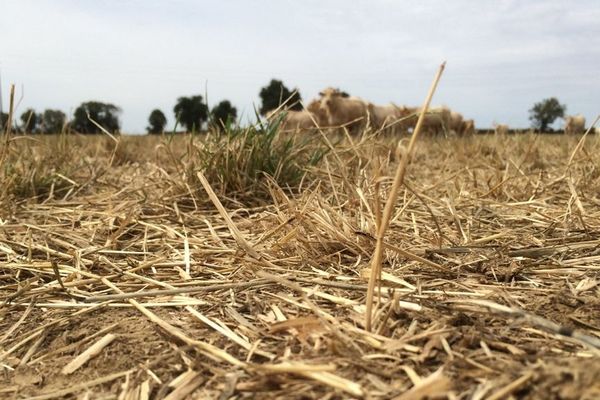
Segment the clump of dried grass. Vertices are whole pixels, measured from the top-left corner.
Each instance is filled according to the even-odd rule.
[[[11,149],[3,165],[1,179],[4,184],[0,195],[3,199],[12,196],[20,200],[33,198],[40,201],[50,196],[63,196],[69,188],[73,187],[73,181],[68,178],[78,167],[73,160],[72,155],[61,146],[57,149],[49,148],[43,148],[43,143],[35,143],[36,139],[22,137],[18,139],[32,142]]]
[[[129,154],[116,148],[114,140],[99,136],[88,137],[63,133],[59,135],[29,136],[10,136],[2,144],[3,159],[0,171],[0,178],[3,184],[0,190],[0,200],[7,204],[25,201],[33,201],[42,202],[52,198],[64,199],[95,182],[110,171],[115,166],[126,164],[135,160],[142,162],[144,153],[136,143],[133,148],[129,147]]]
[[[69,172],[69,165],[73,158],[65,144],[64,134],[52,149],[46,149],[38,151],[41,141],[28,137],[13,137],[12,130],[14,115],[14,103],[15,87],[11,84],[8,119],[0,145],[0,180],[2,184],[0,188],[0,203],[5,205],[3,213],[6,214],[11,205],[13,200],[34,199],[39,200],[57,193],[63,193],[75,184],[67,176]]]

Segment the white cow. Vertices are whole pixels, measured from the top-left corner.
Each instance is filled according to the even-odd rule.
[[[271,120],[285,111],[285,116],[281,124],[281,131],[288,131],[309,130],[328,125],[327,124],[327,117],[320,107],[320,100],[312,100],[306,107],[306,109],[300,111],[281,108],[269,111],[265,115],[267,120]]]
[[[453,132],[458,135],[460,135],[462,130],[464,119],[463,115],[455,111],[451,111],[450,114],[449,129]]]
[[[583,133],[585,128],[585,117],[580,114],[576,115],[570,116],[565,117],[565,129],[564,127],[565,134],[576,134]]]
[[[496,135],[505,136],[508,134],[509,130],[509,126],[505,124],[495,124],[494,127],[494,132]]]
[[[423,132],[434,133],[450,132],[452,122],[451,111],[448,107],[444,106],[430,107],[424,118],[422,128]],[[415,127],[420,113],[421,113],[421,107],[415,107],[399,106],[399,118],[406,118],[406,120],[402,122],[402,125],[408,129]],[[464,123],[460,122],[458,126],[462,127]],[[461,114],[456,113],[456,117]]]
[[[372,105],[358,97],[344,97],[342,93],[338,90],[333,88],[327,88],[319,93],[321,97],[320,104],[320,108],[327,119],[327,122],[330,127],[339,127],[344,126],[351,130],[355,130],[366,125],[370,113]]]
[[[459,134],[467,136],[476,134],[474,119],[470,119],[468,120],[464,120],[461,125],[461,129]]]
[[[442,133],[450,131],[451,117],[451,111],[448,107],[444,106],[435,107],[429,108],[423,122],[423,130],[432,133]],[[418,112],[421,111],[419,107]]]
[[[391,102],[390,104],[384,105],[371,105],[370,109],[369,109],[372,114],[371,117],[373,125],[376,129],[384,129],[392,125],[395,131],[396,126],[395,122],[403,116],[400,108]]]

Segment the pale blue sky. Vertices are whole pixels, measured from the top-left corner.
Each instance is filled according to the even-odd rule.
[[[528,127],[528,109],[539,100],[553,95],[567,105],[569,113],[583,113],[590,123],[600,111],[600,2],[596,0],[561,1],[549,0],[510,0],[396,1],[388,0],[280,1],[104,0],[4,0],[0,8],[0,68],[5,109],[9,82],[25,88],[20,110],[58,108],[70,114],[79,103],[89,100],[110,102],[123,108],[120,118],[124,132],[144,132],[150,110],[160,107],[173,125],[172,109],[178,96],[208,93],[209,105],[229,98],[243,115],[253,115],[253,104],[258,104],[258,90],[273,78],[282,79],[289,88],[298,87],[304,99],[310,100],[325,86],[336,86],[375,103],[421,104],[439,63],[446,59],[447,68],[433,103],[445,104],[476,120],[477,126],[489,126],[495,121],[517,127]]]

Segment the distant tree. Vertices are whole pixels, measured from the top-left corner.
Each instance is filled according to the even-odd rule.
[[[533,107],[529,110],[530,116],[529,118],[532,122],[532,126],[542,132],[546,132],[552,123],[558,118],[564,117],[566,110],[566,106],[560,103],[557,98],[553,97],[542,100],[540,103],[535,103]]]
[[[59,110],[50,109],[46,109],[41,116],[41,129],[42,133],[47,134],[51,134],[60,133],[65,125],[66,119],[66,114]]]
[[[91,122],[90,118],[109,132],[118,132],[120,127],[118,116],[120,109],[116,106],[112,104],[93,101],[83,103],[75,110],[71,127],[76,131],[85,134],[101,133],[101,129]]]
[[[20,117],[22,123],[21,126],[23,133],[29,134],[38,132],[39,125],[41,121],[41,115],[37,114],[34,109],[30,108],[22,113]]]
[[[229,100],[223,100],[214,107],[211,111],[211,117],[213,124],[219,128],[225,125],[229,122],[235,121],[237,117],[237,109],[233,106]]]
[[[208,107],[204,102],[202,96],[198,95],[195,96],[178,98],[176,105],[174,107],[174,112],[178,120],[189,132],[194,131],[199,131],[202,127],[204,122],[206,122],[208,118]]]
[[[300,104],[301,96],[298,90],[290,91],[280,80],[272,79],[269,84],[261,89],[259,95],[261,99],[261,106],[259,111],[261,115],[265,115],[269,111],[277,108],[289,99],[286,104],[291,110],[302,110],[302,105]]]
[[[154,109],[150,114],[148,119],[149,125],[146,129],[149,134],[160,134],[164,131],[167,121],[166,117],[162,111],[158,109]]]
[[[9,116],[8,113],[6,113],[2,112],[1,114],[0,112],[0,134],[4,133],[6,131],[8,123]],[[13,130],[15,124],[13,118]]]

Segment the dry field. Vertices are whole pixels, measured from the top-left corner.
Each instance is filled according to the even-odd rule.
[[[600,391],[600,139],[573,137],[528,134],[508,137],[420,138],[400,193],[385,240],[383,267],[371,331],[365,330],[365,299],[376,228],[399,159],[395,138],[347,138],[326,143],[317,135],[299,151],[287,149],[288,158],[275,165],[275,180],[259,174],[248,179],[249,159],[264,162],[268,157],[224,140],[206,153],[206,138],[178,137],[43,137],[2,139],[0,204],[0,399],[244,399],[349,399],[599,399]],[[306,156],[330,150],[308,162]]]

